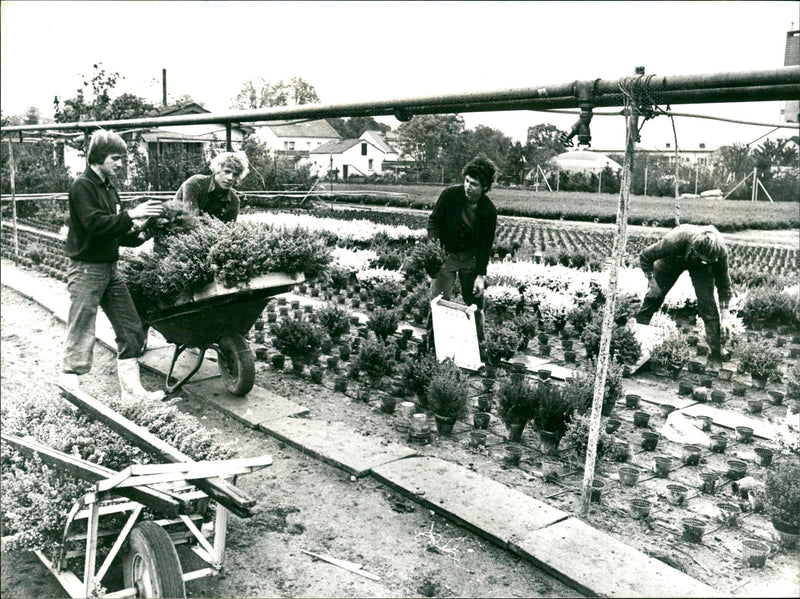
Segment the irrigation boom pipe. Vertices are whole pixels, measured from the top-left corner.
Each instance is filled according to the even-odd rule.
[[[594,106],[624,106],[625,98],[620,92],[620,85],[632,86],[664,103],[692,103],[792,100],[800,96],[800,67],[791,66],[768,70],[668,76],[639,76],[616,79],[599,79],[515,89],[340,104],[311,104],[217,113],[82,122],[8,126],[0,128],[3,133],[42,130],[90,130],[101,127],[110,129],[198,124],[265,122],[295,118],[312,119],[341,117],[394,115],[403,121],[416,114],[521,110],[540,108],[579,108],[579,89],[592,88]]]

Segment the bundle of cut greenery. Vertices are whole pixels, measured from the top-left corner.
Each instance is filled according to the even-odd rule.
[[[270,272],[282,272],[292,274],[303,272],[309,277],[318,276],[331,261],[330,251],[322,237],[301,228],[292,229],[275,227],[255,222],[225,223],[207,216],[198,216],[193,227],[187,230],[187,220],[173,214],[167,219],[157,223],[160,240],[153,251],[123,251],[119,266],[139,311],[173,306],[182,296],[189,295],[214,280],[228,287],[233,287]]]

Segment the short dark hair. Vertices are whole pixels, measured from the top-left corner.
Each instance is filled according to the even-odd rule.
[[[478,180],[484,189],[484,191],[488,191],[492,187],[497,169],[493,162],[484,156],[477,156],[466,165],[462,171],[462,177],[470,176]]]
[[[94,132],[90,139],[87,151],[87,160],[90,165],[102,164],[110,154],[127,154],[127,147],[125,142],[117,133],[101,129]]]

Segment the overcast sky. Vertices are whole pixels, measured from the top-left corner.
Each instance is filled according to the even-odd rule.
[[[138,1],[90,2],[12,0],[2,2],[1,101],[3,115],[22,114],[29,105],[38,107],[44,117],[53,117],[53,97],[71,98],[96,61],[125,77],[117,89],[134,93],[157,105],[161,99],[161,71],[166,68],[170,100],[189,94],[211,111],[226,111],[245,80],[262,77],[271,82],[299,75],[313,85],[323,103],[340,103],[562,84],[578,79],[617,78],[633,74],[635,65],[644,65],[648,74],[676,75],[771,69],[783,66],[786,32],[798,26],[800,2],[769,2],[377,2],[200,2]],[[679,147],[689,149],[755,140],[772,129],[682,118],[676,120]],[[548,122],[568,131],[576,116],[523,112],[464,114],[468,128],[482,123],[500,129],[516,140],[524,141],[528,125]],[[675,106],[676,111],[774,123],[779,123],[780,102]],[[597,117],[592,121],[593,149],[615,149],[624,147],[623,117]],[[661,147],[672,140],[672,128],[666,116],[647,122],[642,132],[643,147]],[[798,130],[782,129],[769,137],[788,137]],[[389,117],[380,119],[395,127],[400,123]]]

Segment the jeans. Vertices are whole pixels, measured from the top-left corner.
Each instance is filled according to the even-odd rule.
[[[451,299],[452,291],[457,275],[460,282],[462,296],[466,305],[473,305],[477,308],[474,314],[478,342],[484,342],[484,317],[485,293],[478,297],[473,294],[473,287],[477,276],[475,256],[447,252],[445,260],[438,274],[431,283],[430,296],[431,300],[441,294],[445,300]],[[429,315],[427,327],[429,346],[432,346],[430,342],[433,338],[433,328],[432,315]]]
[[[92,263],[71,259],[67,276],[69,293],[71,302],[69,311],[67,337],[62,369],[64,373],[85,374],[91,369],[93,354],[97,309],[101,307],[111,323],[115,332],[119,359],[137,358],[141,356],[144,339],[142,324],[123,279],[118,272],[116,263]]]
[[[696,294],[698,312],[705,325],[707,341],[710,349],[710,355],[715,358],[721,357],[721,342],[719,313],[714,292],[715,288],[714,277],[711,266],[698,264],[688,268],[691,280]],[[678,265],[662,259],[654,263],[653,275],[660,289],[660,294],[652,294],[649,289],[643,300],[642,305],[637,315],[637,322],[648,325],[654,313],[659,310],[666,296],[684,270],[687,270],[686,265]]]

